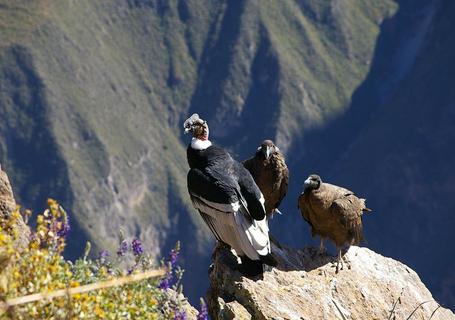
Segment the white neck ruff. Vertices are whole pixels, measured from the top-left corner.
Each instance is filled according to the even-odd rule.
[[[210,140],[201,140],[196,138],[192,138],[191,143],[191,147],[196,150],[204,150],[211,146],[212,144]]]

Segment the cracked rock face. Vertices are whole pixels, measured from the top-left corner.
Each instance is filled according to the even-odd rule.
[[[16,205],[11,186],[7,174],[0,168],[0,216],[3,218],[8,218],[15,209]],[[30,229],[24,222],[20,217],[16,222],[18,230],[18,237],[15,243],[15,249],[19,251],[25,248],[28,244],[30,233]],[[9,268],[10,260],[10,255],[6,254],[6,249],[0,247],[0,287],[3,291],[7,291],[7,279],[4,275]]]
[[[1,166],[0,169],[0,211],[3,215],[7,216],[13,212],[15,210],[16,204],[14,199],[12,190],[8,177],[5,172],[1,170]]]
[[[12,188],[7,175],[0,167],[0,214],[7,218],[16,208],[16,203],[13,194]],[[19,230],[19,237],[17,241],[17,246],[18,250],[25,247],[28,243],[29,239],[30,231],[28,227],[22,219],[17,219],[17,226]]]
[[[209,272],[211,286],[207,295],[209,311],[212,319],[306,319],[310,320],[321,319],[388,319],[392,312],[392,319],[405,319],[414,312],[410,319],[429,319],[434,311],[432,319],[450,320],[455,319],[455,315],[449,310],[438,306],[431,294],[414,271],[402,263],[382,256],[366,248],[351,247],[344,256],[345,262],[344,268],[336,275],[334,265],[335,257],[328,255],[317,255],[315,248],[306,248],[302,250],[287,248],[275,243],[272,250],[280,264],[275,268],[267,267],[262,279],[251,279],[243,277],[238,270],[237,257],[227,248],[218,247],[213,254],[214,262]]]

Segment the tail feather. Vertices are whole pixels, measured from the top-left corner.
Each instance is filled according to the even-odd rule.
[[[359,245],[364,239],[363,232],[363,228],[362,223],[357,223],[351,230],[351,231],[353,238],[351,244],[355,245]]]
[[[363,205],[362,211],[367,212],[371,212],[372,210],[366,206],[366,199],[362,199],[364,198],[360,199]]]

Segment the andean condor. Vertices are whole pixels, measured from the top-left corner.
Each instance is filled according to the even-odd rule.
[[[193,137],[187,149],[187,158],[190,169],[187,178],[187,184],[190,197],[194,206],[198,211],[218,241],[229,245],[241,259],[243,273],[248,276],[255,276],[263,272],[262,262],[273,265],[275,261],[271,256],[271,250],[267,222],[265,217],[264,198],[249,172],[238,162],[233,159],[227,151],[213,144],[208,140],[209,130],[207,123],[194,114],[184,122],[185,132],[191,132]]]
[[[338,251],[338,257],[336,270],[338,273],[340,262],[343,269],[343,263],[341,257],[341,248],[345,245],[359,245],[363,238],[362,223],[362,215],[364,211],[372,211],[365,206],[365,199],[361,199],[355,196],[353,192],[341,187],[327,183],[323,183],[321,179],[318,175],[312,174],[304,182],[305,187],[298,200],[298,206],[304,219],[309,223],[312,229],[312,236],[319,235],[321,239],[319,252],[321,253],[325,250],[323,242],[326,237],[334,242]]]
[[[258,147],[257,151],[253,157],[244,161],[243,163],[245,167],[250,172],[265,198],[265,204],[266,214],[269,219],[275,212],[281,213],[279,212],[278,207],[288,191],[289,171],[285,162],[285,158],[276,145],[270,140],[266,140]]]

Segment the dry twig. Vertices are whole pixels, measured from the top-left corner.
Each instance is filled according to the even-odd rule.
[[[140,281],[149,278],[163,276],[167,272],[163,269],[159,269],[155,270],[151,270],[140,273],[130,275],[116,278],[109,280],[76,287],[58,290],[50,292],[43,292],[19,297],[8,299],[4,302],[0,302],[0,315],[10,307],[18,305],[46,299],[51,300],[54,298],[89,292],[94,290],[103,289],[116,286],[120,286],[134,282]]]

